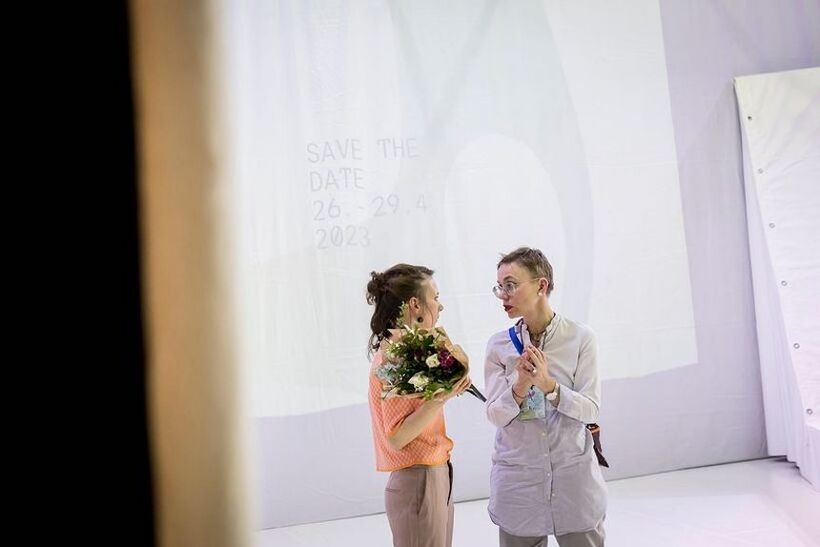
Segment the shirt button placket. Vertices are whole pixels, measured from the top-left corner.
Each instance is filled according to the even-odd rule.
[[[548,438],[546,428],[546,424],[545,422],[544,427],[541,431],[541,444],[544,450],[543,454],[544,458],[544,471],[545,475],[544,488],[545,495],[548,502],[552,502],[552,469]]]

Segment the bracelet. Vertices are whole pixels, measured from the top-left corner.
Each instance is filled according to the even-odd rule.
[[[525,399],[526,397],[526,395],[522,396],[516,393],[514,389],[515,388],[511,388],[511,390],[514,396],[519,398],[521,399]]]

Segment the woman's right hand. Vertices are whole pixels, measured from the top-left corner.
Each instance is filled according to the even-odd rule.
[[[534,382],[534,376],[530,369],[532,368],[531,362],[522,356],[518,358],[515,369],[517,373],[516,379],[512,387],[513,391],[520,396],[525,397]]]
[[[472,382],[469,376],[466,375],[456,383],[450,391],[444,391],[434,396],[431,400],[442,404],[454,397],[460,395],[469,388]]]

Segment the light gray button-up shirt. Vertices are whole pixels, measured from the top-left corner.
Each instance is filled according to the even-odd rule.
[[[550,372],[561,386],[558,408],[546,400],[546,417],[529,420],[518,419],[520,409],[512,394],[512,387],[517,377],[515,366],[519,355],[506,330],[492,336],[488,343],[485,367],[485,383],[487,391],[487,417],[497,428],[493,457],[489,510],[492,521],[509,533],[518,536],[547,536],[592,530],[604,516],[606,509],[606,488],[593,447],[593,439],[585,424],[597,422],[600,401],[600,383],[597,361],[597,349],[594,334],[589,327],[556,315],[545,333],[544,351]],[[526,326],[521,320],[516,330],[525,347],[531,341]]]

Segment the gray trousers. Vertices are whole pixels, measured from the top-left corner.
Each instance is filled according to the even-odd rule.
[[[605,533],[602,519],[593,530],[556,536],[555,537],[559,547],[604,547]],[[500,547],[546,547],[548,544],[548,536],[538,537],[526,537],[510,535],[499,527],[499,543]]]
[[[385,488],[385,507],[393,538],[394,547],[452,547],[454,509],[452,497],[452,466],[449,462],[438,466],[417,465],[404,469],[392,472]]]

